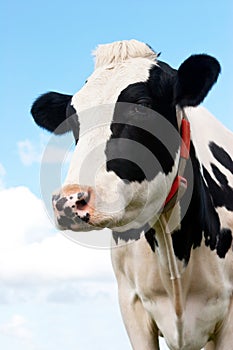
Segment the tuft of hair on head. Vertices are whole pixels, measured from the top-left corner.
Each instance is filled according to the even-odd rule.
[[[96,49],[92,53],[95,58],[95,69],[106,66],[110,65],[114,65],[118,63],[121,63],[131,58],[135,58],[139,57],[146,58],[150,59],[154,61],[157,57],[157,55],[150,46],[142,42],[141,42],[134,39],[130,40],[126,40],[113,42],[113,43],[98,45]]]

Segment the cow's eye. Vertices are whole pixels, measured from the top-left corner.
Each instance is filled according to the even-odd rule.
[[[141,99],[137,101],[137,104],[144,107],[150,108],[152,107],[151,100],[149,99]]]

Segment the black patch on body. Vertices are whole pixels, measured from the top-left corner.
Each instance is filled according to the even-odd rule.
[[[189,182],[190,175],[193,167],[194,177],[193,189],[188,186],[187,191],[180,202],[181,206],[181,214],[183,218],[181,224],[181,228],[173,233],[172,234],[173,245],[176,256],[187,264],[190,257],[191,249],[200,246],[203,236],[204,231],[207,238],[206,244],[209,245],[214,250],[216,243],[216,233],[219,229],[219,222],[218,217],[214,211],[212,210],[211,201],[206,191],[206,187],[200,172],[200,165],[196,157],[195,150],[191,141],[190,154],[190,158],[187,163],[185,171],[185,176]],[[192,191],[191,201],[185,215],[183,211],[186,207],[186,196],[188,195],[188,191]],[[212,230],[208,225],[206,221],[206,216],[208,212],[209,218],[209,222],[212,226]],[[192,169],[190,166],[192,163]]]
[[[146,232],[149,230],[150,230],[150,228],[148,224],[145,225],[137,229],[132,229],[122,232],[120,232],[112,231],[112,235],[114,240],[116,244],[118,244],[118,240],[120,239],[126,242],[130,241],[128,240],[133,240],[135,241],[139,239],[140,239],[141,235],[143,231]]]
[[[145,237],[153,252],[155,252],[156,247],[158,247],[158,242],[156,238],[156,233],[154,229],[152,228],[151,228],[145,233]]]
[[[210,141],[209,147],[213,155],[217,161],[221,164],[233,174],[233,161],[229,154],[221,147],[216,144],[217,143],[211,142]]]
[[[211,185],[207,187],[200,171],[200,164],[196,157],[194,148],[191,142],[190,155],[190,159],[187,164],[185,175],[189,183],[189,163],[192,162],[192,164],[194,175],[194,183],[191,201],[187,211],[182,220],[180,229],[172,233],[173,246],[175,254],[180,260],[184,260],[187,265],[190,258],[191,250],[200,246],[203,238],[206,246],[210,247],[211,250],[215,250],[220,258],[224,258],[231,246],[232,240],[232,234],[230,229],[222,229],[221,231],[219,216],[215,209],[213,197],[216,193],[212,185],[212,178],[211,181]],[[181,200],[181,211],[184,206],[186,193]],[[205,178],[209,176],[207,170],[203,168]],[[222,180],[225,185],[227,183],[224,176]],[[219,192],[220,198],[223,195]],[[191,190],[188,187],[187,191]]]
[[[208,185],[213,201],[215,207],[226,207],[227,210],[232,211],[233,211],[233,188],[229,186],[229,184],[226,176],[213,164],[211,164],[212,170],[216,178],[219,182],[220,186],[216,183],[209,173],[205,167],[203,167],[204,175]]]
[[[122,241],[127,242],[130,240],[136,241],[140,239],[141,237],[142,232],[144,232],[144,235],[153,252],[155,252],[155,248],[158,247],[158,243],[156,239],[156,234],[154,229],[152,228],[147,224],[142,227],[138,229],[134,229],[128,230],[124,232],[120,232],[112,231],[112,235],[114,240],[117,245],[120,238]]]
[[[220,258],[224,258],[226,254],[230,248],[232,244],[232,233],[230,229],[222,229],[220,232],[220,233],[217,245],[217,253]]]

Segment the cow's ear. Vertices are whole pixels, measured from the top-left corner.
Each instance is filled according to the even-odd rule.
[[[43,128],[47,130],[56,134],[62,134],[71,130],[66,120],[66,109],[68,104],[71,100],[72,96],[70,95],[62,94],[55,92],[49,92],[40,96],[33,104],[31,109],[31,113],[36,123]]]
[[[198,55],[193,55],[183,62],[179,68],[177,74],[176,82],[175,87],[175,103],[182,107],[189,106],[196,106],[200,104],[204,99],[216,81],[221,70],[220,64],[215,58],[205,54]]]

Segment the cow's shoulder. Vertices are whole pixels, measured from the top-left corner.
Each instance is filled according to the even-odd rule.
[[[192,142],[195,150],[195,153],[200,170],[200,175],[203,180],[203,185],[201,190],[202,200],[205,206],[204,217],[205,222],[204,226],[207,231],[205,239],[205,243],[215,250],[220,258],[224,258],[226,254],[232,246],[233,220],[233,133],[229,130],[209,112],[203,107],[197,108],[189,108],[187,112],[191,127]]]

